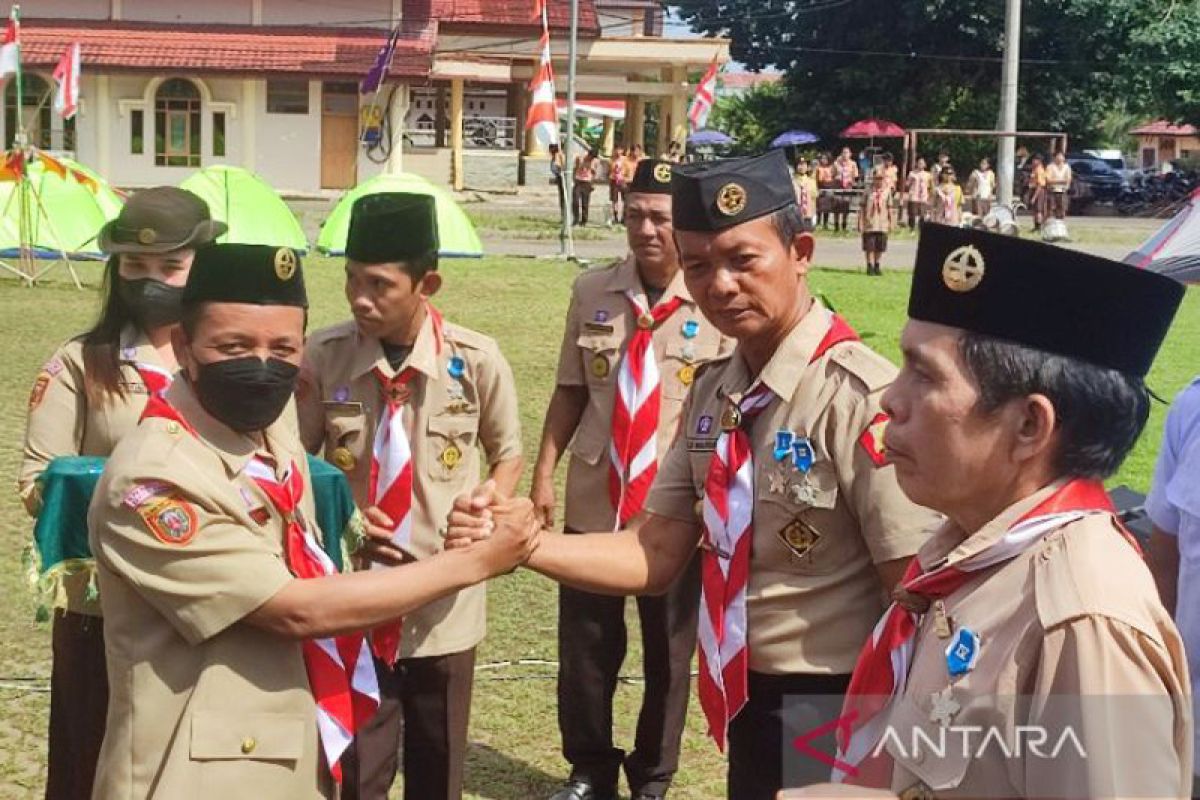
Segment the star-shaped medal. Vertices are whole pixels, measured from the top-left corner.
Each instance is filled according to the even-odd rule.
[[[930,720],[944,728],[949,726],[952,719],[962,707],[952,698],[952,686],[948,685],[940,691],[931,694],[932,707],[930,713]]]

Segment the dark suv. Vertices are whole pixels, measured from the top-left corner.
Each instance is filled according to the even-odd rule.
[[[1122,175],[1106,162],[1095,157],[1071,154],[1066,158],[1073,172],[1073,184],[1071,192],[1072,205],[1081,208],[1093,202],[1114,202],[1126,184]]]

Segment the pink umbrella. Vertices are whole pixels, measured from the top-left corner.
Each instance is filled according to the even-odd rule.
[[[887,120],[872,118],[868,118],[854,123],[840,133],[841,138],[903,138],[906,134],[905,130],[895,123]]]

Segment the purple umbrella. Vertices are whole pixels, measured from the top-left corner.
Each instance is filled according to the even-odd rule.
[[[699,130],[692,134],[688,138],[688,143],[694,146],[722,146],[732,144],[735,140],[725,133],[715,130]]]
[[[771,148],[778,148],[810,144],[819,141],[819,137],[809,131],[799,130],[791,130],[776,137],[771,143]]]

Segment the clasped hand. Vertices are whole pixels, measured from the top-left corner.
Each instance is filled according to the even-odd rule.
[[[504,498],[497,493],[494,481],[489,480],[470,492],[457,497],[447,521],[445,536],[445,550],[457,550],[485,547],[493,551],[499,572],[507,572],[528,561],[539,542],[542,525],[529,498]]]

